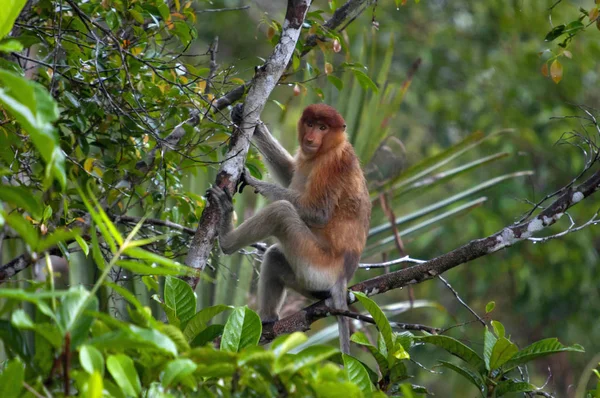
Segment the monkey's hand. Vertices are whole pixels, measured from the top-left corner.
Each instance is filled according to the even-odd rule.
[[[230,116],[232,121],[235,125],[240,126],[243,120],[243,113],[244,111],[243,104],[237,103],[232,109],[230,113]]]
[[[242,174],[238,183],[238,192],[242,194],[243,190],[246,186],[250,186],[254,188],[254,192],[258,194],[260,191],[259,186],[261,181],[251,176],[250,171],[246,168],[245,168]]]

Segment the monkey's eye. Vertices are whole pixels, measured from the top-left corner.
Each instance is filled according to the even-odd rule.
[[[327,126],[323,125],[321,125],[320,128],[320,130],[325,131],[327,128]]]
[[[313,123],[312,122],[308,122],[307,125],[309,127],[313,127]]]

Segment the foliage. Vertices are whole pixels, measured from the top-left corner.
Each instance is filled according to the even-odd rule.
[[[259,345],[261,326],[258,316],[244,305],[254,277],[255,252],[225,259],[215,254],[210,263],[220,271],[206,273],[197,293],[178,277],[191,272],[176,261],[188,249],[190,228],[196,225],[206,202],[201,194],[214,179],[214,170],[223,157],[231,129],[226,110],[215,110],[211,104],[251,77],[257,55],[262,57],[279,38],[279,20],[264,16],[258,24],[266,36],[255,41],[247,16],[205,12],[209,1],[42,1],[25,10],[12,28],[25,1],[7,1],[0,22],[0,112],[0,226],[8,235],[3,252],[36,264],[0,292],[0,336],[7,355],[0,374],[0,396],[27,395],[25,385],[42,394],[79,393],[86,396],[167,396],[220,395],[279,396],[284,390],[302,396],[376,396],[384,394],[410,397],[428,391],[408,381],[429,385],[434,376],[447,392],[451,372],[428,377],[428,372],[411,369],[416,361],[439,361],[440,367],[452,370],[487,396],[538,389],[516,373],[527,362],[559,351],[581,352],[580,346],[563,346],[554,339],[542,339],[520,350],[497,321],[484,331],[483,355],[449,335],[425,336],[395,331],[381,308],[365,295],[356,295],[377,324],[375,344],[367,331],[354,333],[351,340],[367,352],[352,358],[322,344],[299,349],[300,343],[312,343],[301,333],[280,337],[267,350]],[[541,186],[557,186],[580,165],[580,159],[565,165],[552,152],[544,166],[523,161],[522,152],[543,156],[537,129],[553,144],[564,130],[546,126],[549,116],[568,113],[562,102],[566,93],[578,92],[577,72],[595,67],[596,46],[583,47],[588,26],[598,22],[598,4],[588,11],[564,12],[565,22],[546,32],[547,45],[559,48],[541,51],[542,72],[561,84],[550,95],[542,83],[520,86],[538,73],[540,58],[526,56],[537,53],[544,35],[530,16],[545,18],[544,5],[522,5],[530,13],[512,16],[503,1],[442,10],[424,2],[392,15],[394,4],[378,4],[364,26],[350,26],[342,33],[323,29],[324,10],[312,9],[288,72],[273,99],[281,130],[292,130],[302,104],[323,100],[336,105],[347,118],[349,135],[364,164],[375,204],[366,257],[373,261],[398,254],[398,236],[410,244],[411,255],[426,257],[497,229],[524,208],[508,202],[506,191],[527,197],[528,187],[516,181],[538,169]],[[458,276],[472,300],[482,300],[487,291],[529,306],[528,321],[544,336],[556,332],[546,318],[565,319],[577,326],[557,330],[574,341],[590,338],[571,329],[588,330],[575,315],[598,310],[572,311],[598,292],[589,268],[565,266],[595,258],[593,248],[566,250],[567,240],[548,249],[526,250]],[[525,56],[517,59],[481,38],[475,45],[457,45],[454,34],[464,13],[475,16],[474,32],[519,46]],[[212,30],[221,36],[221,56],[226,56],[222,39],[234,34],[229,52],[240,55],[230,65],[212,68],[212,53],[196,43],[213,41]],[[434,299],[421,308],[411,297],[408,318],[419,308],[441,309],[432,322],[445,322],[452,311],[435,301],[437,292],[420,291]],[[74,286],[60,291],[52,256],[62,255],[70,264],[67,277]],[[442,348],[463,360],[461,364],[440,360],[436,351],[419,351],[428,346]],[[384,30],[404,25],[414,47]],[[260,156],[252,150],[247,164],[254,174],[262,175]],[[239,216],[254,204],[248,196],[235,198]],[[325,38],[308,55],[306,39],[313,34]],[[532,339],[525,328],[511,327],[518,339]],[[383,195],[392,206],[389,214],[376,205]],[[528,27],[519,33],[513,22],[522,16]],[[507,322],[523,323],[518,313]],[[593,103],[593,92],[579,101]],[[330,1],[331,12],[344,2]],[[545,271],[532,278],[536,266]],[[519,127],[518,134],[501,127]],[[558,96],[561,106],[550,106]],[[473,223],[463,223],[468,212]]]

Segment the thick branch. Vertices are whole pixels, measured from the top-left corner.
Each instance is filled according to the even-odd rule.
[[[521,241],[529,239],[533,234],[553,224],[562,217],[566,210],[578,203],[595,192],[600,188],[600,169],[580,185],[568,190],[537,216],[529,221],[509,226],[498,232],[488,237],[472,241],[450,252],[423,263],[361,282],[351,287],[351,291],[359,291],[371,296],[409,285],[419,283],[433,278],[457,266],[480,257],[494,253]],[[269,342],[279,335],[296,331],[304,331],[310,329],[310,325],[317,320],[327,316],[325,301],[320,301],[284,319],[268,325],[263,328],[262,342]],[[348,302],[353,303],[357,300],[350,291]]]
[[[243,120],[239,128],[235,130],[231,137],[230,146],[216,178],[217,185],[233,194],[235,190],[235,185],[243,170],[246,156],[254,129],[259,121],[260,115],[270,94],[275,87],[291,58],[300,34],[303,22],[312,0],[288,0],[287,10],[280,39],[273,52],[264,65],[258,68],[245,101]],[[217,233],[217,226],[220,220],[217,206],[208,205],[204,210],[198,228],[190,246],[189,252],[185,262],[189,266],[197,269],[204,270]],[[197,279],[188,281],[193,287],[197,283]]]

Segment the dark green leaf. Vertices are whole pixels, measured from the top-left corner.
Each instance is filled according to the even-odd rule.
[[[415,340],[435,345],[444,349],[450,353],[458,357],[468,363],[476,369],[483,368],[485,365],[483,360],[477,353],[467,346],[452,337],[441,335],[433,335],[429,336],[415,336]]]
[[[482,376],[478,373],[468,368],[464,367],[445,361],[439,361],[441,365],[447,368],[452,370],[461,375],[477,387],[483,398],[486,394],[486,387]]]
[[[512,359],[504,364],[504,369],[507,371],[537,358],[561,352],[585,352],[582,346],[576,344],[572,346],[565,346],[560,343],[557,338],[546,338],[548,339],[541,340],[530,345],[521,350],[511,358]]]

